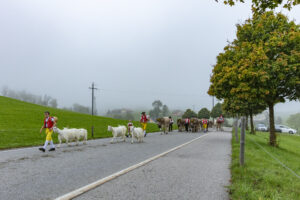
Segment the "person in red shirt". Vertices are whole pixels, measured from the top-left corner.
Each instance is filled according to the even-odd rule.
[[[43,147],[39,148],[40,151],[45,152],[46,148],[50,142],[51,148],[50,147],[49,151],[55,151],[55,147],[53,143],[52,136],[53,131],[53,127],[56,126],[56,122],[55,118],[50,116],[50,112],[48,111],[47,110],[44,114],[45,116],[44,120],[43,125],[40,130],[40,133],[42,133],[43,129],[47,129],[45,130],[46,134],[46,140]]]
[[[147,133],[146,134],[146,130],[148,119],[145,112],[142,112],[141,114],[141,118],[140,122],[142,126],[142,128],[144,132],[144,137],[146,137]]]
[[[219,118],[219,120],[220,122],[224,122],[224,118],[222,114],[221,114]]]

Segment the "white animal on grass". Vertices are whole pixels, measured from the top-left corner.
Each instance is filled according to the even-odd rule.
[[[116,137],[121,137],[125,143],[125,141],[127,129],[125,126],[120,126],[116,127],[108,126],[108,131],[111,131],[112,133],[113,139],[112,137],[111,143],[115,142],[114,141],[114,139],[118,138]]]
[[[138,142],[143,142],[144,136],[144,132],[142,128],[139,128],[132,126],[130,128],[130,133],[132,137],[131,143],[133,143],[133,139],[134,141],[133,137],[134,138],[136,138]]]
[[[58,135],[59,145],[56,147],[60,147],[61,144],[63,140],[65,140],[67,145],[69,145],[68,142],[76,141],[76,145],[80,144],[79,143],[79,140],[83,139],[83,144],[86,144],[87,138],[87,130],[85,129],[78,129],[74,128],[70,129],[69,128],[65,128],[62,130],[56,127],[53,127],[54,132],[58,133]]]

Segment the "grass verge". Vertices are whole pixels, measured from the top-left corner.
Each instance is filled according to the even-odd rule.
[[[298,178],[260,148],[254,141],[260,145],[266,150],[292,170],[297,174],[300,175],[300,136],[278,134],[279,147],[272,147],[268,145],[269,133],[256,132],[258,133],[255,135],[246,134],[245,155],[245,166],[240,168],[239,161],[239,154],[240,146],[238,142],[236,144],[234,134],[232,138],[232,152],[231,175],[231,181],[232,183],[229,188],[231,199],[237,200],[241,199],[246,200],[272,200],[296,200],[300,199],[300,179]]]

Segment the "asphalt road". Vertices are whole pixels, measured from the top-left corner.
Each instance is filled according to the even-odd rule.
[[[68,147],[64,145],[56,151],[43,153],[38,151],[38,147],[4,151],[0,151],[0,199],[10,200],[27,199],[25,200],[38,199],[53,199],[74,190],[149,158],[200,136],[202,133],[182,133],[174,132],[168,135],[161,135],[157,133],[151,134],[145,138],[145,142],[140,144],[139,143],[131,144],[129,138],[126,143],[121,142],[114,144],[110,144],[110,139],[102,139],[90,141],[85,145]],[[98,188],[79,197],[89,199],[98,199],[98,189],[103,189],[108,185],[114,183],[114,181],[120,181],[120,185],[126,183],[126,177],[139,172],[146,167],[151,167],[153,174],[149,173],[149,185],[151,185],[151,176],[155,180],[156,170],[162,173],[159,178],[163,179],[164,171],[167,181],[174,170],[159,170],[155,169],[156,162],[165,162],[167,158],[171,159],[167,163],[181,165],[180,161],[175,155],[174,160],[168,155],[134,171],[105,184]],[[222,175],[227,174],[227,176],[222,176],[219,180],[229,179],[229,172],[228,168],[230,160],[229,156],[230,152],[230,139],[231,135],[227,133],[210,133],[204,138],[209,138],[214,135],[227,136],[227,139],[221,140],[220,154],[216,155],[222,160],[220,162],[208,162],[212,165],[207,168],[214,168],[211,166],[221,166],[223,171]],[[204,140],[200,140],[177,151],[185,150],[181,157],[192,158],[197,155],[207,154],[204,151],[215,152],[213,142],[219,140]],[[114,197],[108,188],[106,195],[103,199],[121,199],[116,196]],[[199,174],[203,169],[195,169],[191,174],[198,170],[197,176],[204,176],[207,181],[210,178],[204,174]],[[144,181],[129,177],[133,181]],[[148,185],[146,181],[137,185]],[[157,199],[171,199],[165,194],[164,198]],[[192,160],[187,159],[183,162],[189,162],[193,163]],[[224,194],[223,182],[220,187]],[[186,176],[179,176],[183,181]],[[128,199],[139,199],[132,196]],[[122,191],[120,188],[113,193]],[[168,181],[163,184],[168,187]],[[188,184],[193,185],[193,181]],[[182,185],[186,184],[185,180]],[[130,191],[126,196],[130,195]],[[89,194],[92,196],[84,196]],[[221,162],[223,165],[218,164]],[[143,195],[144,193],[138,194]]]
[[[102,199],[117,200],[126,200],[130,199],[141,200],[194,200],[220,200],[229,199],[225,186],[229,185],[230,173],[229,168],[231,147],[230,143],[231,139],[231,133],[208,133],[210,134],[186,146],[168,154],[148,164],[100,186],[74,199],[77,200],[98,200]]]

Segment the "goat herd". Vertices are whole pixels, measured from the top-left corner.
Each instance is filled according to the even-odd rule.
[[[143,129],[139,127],[129,126],[127,127],[123,125],[120,125],[116,127],[108,126],[108,131],[112,132],[113,139],[112,137],[111,143],[113,143],[118,137],[125,141],[127,135],[131,136],[131,143],[133,143],[135,138],[139,142],[143,142],[144,136],[145,138],[145,133]],[[58,137],[59,143],[57,147],[60,147],[62,141],[66,141],[67,146],[69,142],[75,141],[78,146],[79,141],[83,139],[83,144],[85,144],[87,140],[87,130],[85,129],[68,128],[60,129],[54,126],[53,131],[58,133]],[[192,119],[186,118],[188,119],[178,119],[177,121],[178,131],[180,132],[184,131],[191,132],[208,131],[208,127],[212,128],[214,122],[210,121],[196,118],[190,118]],[[157,125],[164,134],[168,134],[169,130],[172,125],[172,120],[168,117],[163,117],[156,120]],[[222,130],[221,125],[217,124],[217,129]]]

